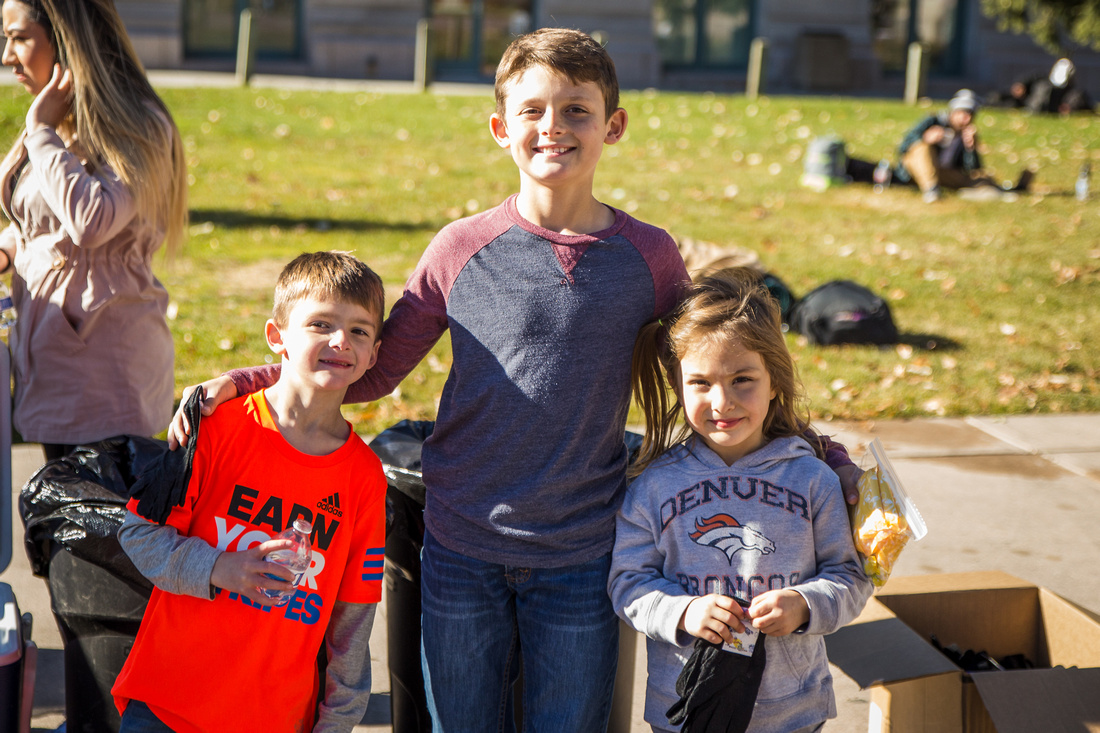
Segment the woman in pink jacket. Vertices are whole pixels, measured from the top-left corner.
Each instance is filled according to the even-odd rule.
[[[6,40],[2,60],[34,99],[26,115],[26,126],[0,167],[0,204],[11,224],[0,236],[0,270],[14,269],[11,286],[19,319],[10,336],[15,378],[13,423],[24,439],[44,443],[47,459],[67,452],[74,446],[122,434],[152,435],[169,423],[173,399],[173,343],[165,318],[168,294],[152,273],[152,256],[165,243],[174,251],[186,230],[186,169],[180,137],[168,111],[150,85],[111,0],[3,0],[2,15]]]

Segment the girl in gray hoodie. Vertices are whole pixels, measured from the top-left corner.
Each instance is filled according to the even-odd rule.
[[[799,405],[799,382],[781,330],[779,308],[754,272],[727,269],[698,281],[673,315],[641,332],[634,358],[634,386],[646,417],[646,434],[632,482],[618,516],[609,591],[617,614],[647,637],[648,675],[645,718],[655,731],[675,731],[665,713],[679,698],[674,687],[696,637],[733,646],[766,642],[766,666],[754,706],[749,731],[760,733],[818,730],[836,711],[823,637],[854,619],[872,592],[853,547],[845,504],[837,477],[820,458],[822,449],[805,438],[807,423]],[[664,377],[673,390],[674,402],[664,387]],[[675,433],[681,412],[686,423]]]

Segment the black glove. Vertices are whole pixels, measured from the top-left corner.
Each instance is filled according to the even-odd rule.
[[[191,429],[189,441],[183,450],[167,451],[152,461],[137,479],[131,490],[131,496],[138,499],[137,514],[160,525],[164,525],[173,506],[183,506],[192,470],[192,464],[196,449],[201,413],[201,403],[205,396],[204,388],[197,386],[183,407]]]
[[[760,634],[751,657],[723,650],[721,645],[697,638],[692,655],[677,679],[676,691],[681,697],[665,714],[671,724],[684,724],[680,733],[744,733],[750,722],[766,662],[765,636]]]

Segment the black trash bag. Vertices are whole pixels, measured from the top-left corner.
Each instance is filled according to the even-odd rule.
[[[32,476],[21,490],[19,508],[25,531],[25,547],[34,575],[48,578],[50,558],[57,547],[62,548],[79,558],[102,568],[148,595],[152,588],[151,583],[140,574],[118,543],[117,532],[125,518],[131,488],[145,467],[167,450],[167,442],[136,436],[120,436],[78,447],[68,455],[49,461]]]
[[[163,526],[175,505],[183,507],[192,472],[193,461],[197,447],[201,416],[201,404],[205,396],[204,387],[198,386],[194,390],[183,407],[190,429],[190,437],[184,449],[164,452],[146,466],[131,489],[131,495],[138,500],[136,513],[147,520]]]
[[[423,546],[425,489],[421,472],[421,455],[423,442],[433,431],[434,421],[406,421],[390,426],[370,442],[370,447],[382,462],[387,481],[386,506],[385,582],[384,591],[387,608],[387,628],[390,688],[390,716],[394,733],[428,733],[431,729],[431,718],[428,709],[420,656],[421,570],[421,551]]]
[[[424,441],[431,435],[435,425],[434,421],[417,421],[403,420],[388,428],[371,441],[369,446],[382,462],[388,485],[412,499],[423,508],[425,501],[425,490],[421,469],[421,454]]]

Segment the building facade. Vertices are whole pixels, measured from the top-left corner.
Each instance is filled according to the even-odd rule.
[[[151,69],[191,68],[232,69],[236,53],[238,20],[243,9],[251,9],[257,50],[255,71],[357,79],[413,80],[418,54],[418,22],[427,19],[430,30],[428,69],[432,78],[443,81],[489,81],[503,49],[514,35],[542,26],[575,27],[601,36],[615,61],[622,86],[739,92],[744,89],[752,39],[766,39],[765,89],[772,91],[901,96],[909,45],[915,40],[924,44],[930,96],[946,96],[964,85],[981,92],[1008,87],[1013,79],[1049,69],[1054,59],[1027,37],[1002,33],[980,12],[979,0],[692,0],[332,0],[116,0],[143,62]],[[1100,53],[1082,52],[1074,55],[1080,84],[1090,90],[1100,87]]]

